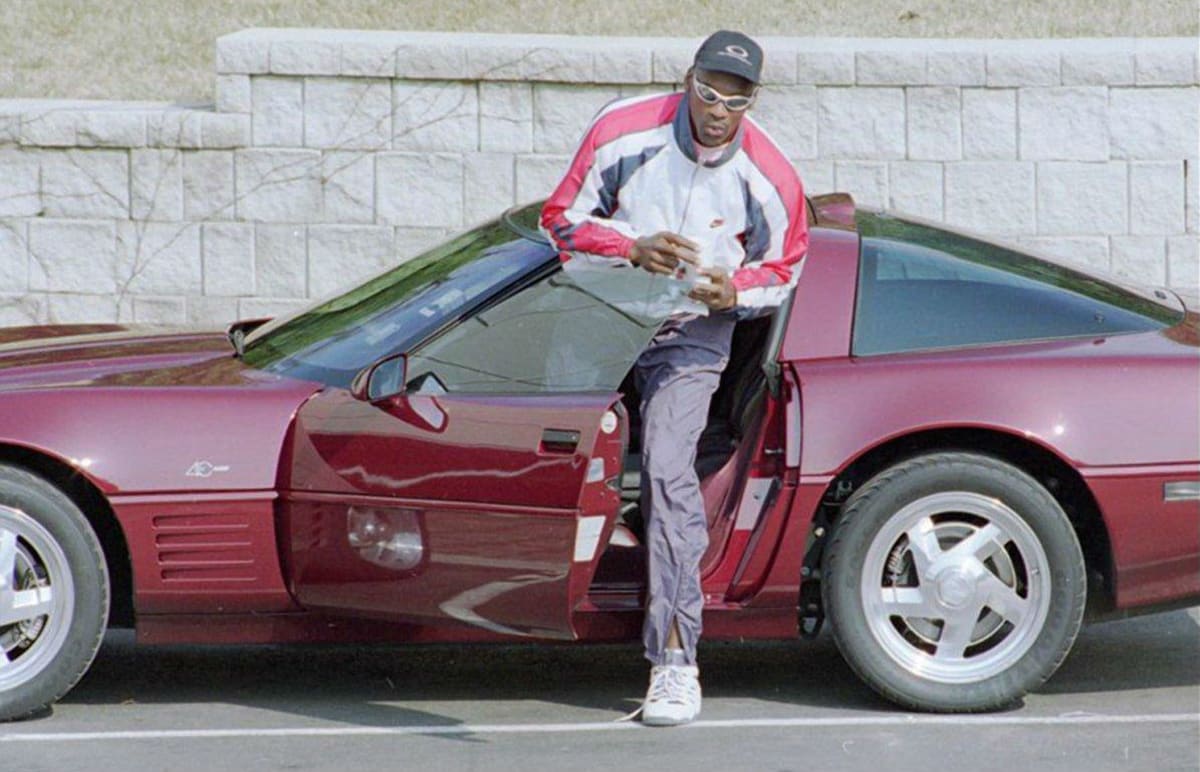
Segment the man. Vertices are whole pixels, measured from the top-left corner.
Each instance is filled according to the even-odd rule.
[[[708,544],[707,521],[694,464],[697,441],[705,425],[709,402],[728,361],[735,319],[777,307],[794,285],[808,239],[802,186],[796,172],[772,139],[745,114],[757,97],[763,62],[762,48],[743,33],[719,30],[704,41],[685,77],[684,92],[621,100],[602,109],[586,132],[568,172],[544,206],[540,224],[565,256],[587,254],[628,261],[652,273],[678,275],[688,268],[702,277],[688,294],[706,313],[677,313],[667,320],[638,360],[635,375],[641,397],[642,435],[642,512],[647,516],[648,600],[643,632],[646,656],[653,666],[641,720],[651,725],[675,725],[695,720],[702,706],[696,655],[703,602],[698,566]]]

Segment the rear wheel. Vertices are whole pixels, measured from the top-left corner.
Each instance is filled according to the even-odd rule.
[[[66,693],[87,670],[100,644],[108,613],[109,585],[102,549],[87,520],[70,499],[43,479],[21,469],[0,465],[0,720],[20,719],[42,710]]]
[[[907,707],[939,711],[983,711],[1007,706],[1046,680],[1066,657],[1081,624],[1086,587],[1083,557],[1072,526],[1054,498],[1026,473],[992,457],[963,453],[943,453],[914,458],[884,471],[856,492],[846,504],[825,555],[822,590],[839,648],[856,673],[884,696]]]

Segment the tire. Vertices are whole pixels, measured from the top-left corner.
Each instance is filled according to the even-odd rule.
[[[101,545],[79,508],[62,492],[42,478],[21,469],[0,464],[0,698],[0,721],[16,720],[39,714],[73,687],[89,667],[99,647],[106,625],[110,595],[108,576]]]
[[[883,471],[852,495],[844,507],[823,558],[822,596],[839,650],[853,670],[878,693],[897,704],[922,711],[976,712],[1007,708],[1046,680],[1064,660],[1079,630],[1086,600],[1086,576],[1082,552],[1070,522],[1054,498],[1028,474],[996,458],[969,453],[945,452],[909,459]]]

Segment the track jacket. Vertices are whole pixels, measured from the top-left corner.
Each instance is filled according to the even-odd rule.
[[[723,268],[732,275],[739,310],[751,311],[779,306],[799,276],[798,265],[807,250],[808,236],[803,190],[798,175],[775,143],[748,115],[744,117],[734,137],[717,159],[700,163],[691,129],[686,94],[676,93],[615,101],[600,112],[586,132],[567,174],[544,205],[540,225],[567,259],[573,252],[627,259],[635,239],[662,231],[673,231],[699,244],[702,266]]]

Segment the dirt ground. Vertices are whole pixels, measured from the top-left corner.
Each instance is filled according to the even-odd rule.
[[[218,36],[249,27],[327,27],[373,29],[413,29],[576,34],[700,36],[723,26],[761,35],[856,37],[1065,37],[1196,36],[1200,31],[1200,0],[1017,0],[999,5],[992,0],[827,0],[821,4],[791,0],[741,0],[737,2],[649,0],[579,0],[494,2],[477,0],[0,0],[0,97],[176,100],[189,103],[212,100],[214,41]]]

